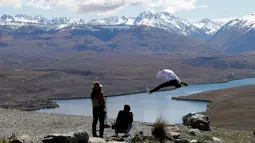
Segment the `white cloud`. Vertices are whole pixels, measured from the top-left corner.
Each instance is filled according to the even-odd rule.
[[[105,13],[113,13],[122,8],[127,6],[138,5],[142,5],[146,7],[147,8],[160,8],[165,11],[173,13],[174,12],[182,10],[191,10],[197,8],[195,4],[197,0],[156,0],[158,1],[152,0],[0,0],[0,5],[14,5],[12,6],[18,5],[20,6],[25,5],[35,7],[33,8],[49,9],[60,6],[68,9],[78,13],[85,13],[89,12],[100,13],[104,12]],[[207,6],[205,5],[204,5],[199,6],[204,8]]]
[[[10,5],[14,7],[15,8],[20,8],[22,5],[22,1],[20,0],[0,0],[0,6],[3,5]]]
[[[16,3],[20,3],[22,1],[18,0],[0,0],[0,4],[3,5],[14,5]]]
[[[101,1],[99,0],[83,1],[85,2],[78,1],[76,0],[72,7],[68,7],[71,9],[75,11],[76,12],[82,13],[89,12],[109,12],[117,10],[122,7],[125,6],[125,1],[123,0],[122,1],[118,0],[114,0],[109,2],[105,2],[102,0]],[[60,4],[62,4],[61,1]],[[62,5],[65,6],[67,5]]]
[[[183,10],[191,10],[196,8],[195,4],[196,0],[157,0],[159,1],[149,3],[148,5],[151,7],[157,7],[165,9],[163,10],[171,13],[178,11]]]
[[[48,9],[52,9],[50,8],[56,7],[59,1],[60,0],[26,0],[25,2],[24,0],[24,5],[31,6],[33,6],[35,8]]]

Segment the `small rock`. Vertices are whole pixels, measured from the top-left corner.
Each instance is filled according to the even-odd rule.
[[[18,136],[17,138],[10,142],[13,143],[30,143],[31,142],[31,138],[27,135],[21,135],[23,136]]]
[[[124,141],[106,141],[105,139],[101,138],[96,138],[92,137],[91,139],[90,137],[88,143],[124,143]]]
[[[84,143],[88,142],[89,138],[89,136],[87,132],[81,131],[82,132],[78,132],[74,133],[74,135],[75,143],[82,143],[80,142]]]
[[[166,127],[166,131],[165,129],[166,133],[165,136],[170,140],[179,139],[181,134],[179,130],[179,128],[175,127],[168,127],[167,129]]]
[[[89,138],[89,141],[87,142],[92,143],[106,143],[106,141],[102,138]]]
[[[167,127],[168,129],[169,130],[177,132],[180,132],[180,128],[177,126],[174,125],[172,126]]]
[[[144,133],[141,131],[139,132],[133,137],[131,142],[140,142],[144,141]]]
[[[176,138],[175,143],[189,143],[189,141],[181,139],[177,139]]]
[[[176,139],[180,138],[181,133],[179,132],[169,132],[171,136],[175,138]]]
[[[199,129],[191,129],[190,131],[189,129],[189,134],[196,136],[201,135],[201,133]]]
[[[170,140],[167,141],[163,141],[163,143],[176,143],[173,141],[168,141]]]
[[[214,142],[225,143],[225,141],[216,137],[212,137],[212,138]]]
[[[190,141],[188,142],[190,143],[197,143],[198,141],[194,139]]]

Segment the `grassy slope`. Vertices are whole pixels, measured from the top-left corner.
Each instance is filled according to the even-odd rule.
[[[210,117],[212,125],[218,127],[233,129],[250,130],[254,130],[255,126],[255,119],[255,85],[252,85],[248,86],[243,86],[225,89],[205,92],[182,97],[177,97],[177,99],[194,100],[208,100],[213,101],[209,106],[205,114],[206,114]]]

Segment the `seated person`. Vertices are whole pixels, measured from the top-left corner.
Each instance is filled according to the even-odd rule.
[[[118,137],[118,133],[124,133],[124,135],[125,137],[129,136],[129,131],[130,131],[132,127],[133,118],[133,114],[134,113],[130,112],[131,108],[129,105],[124,105],[124,110],[120,110],[117,117],[115,125],[115,137]]]

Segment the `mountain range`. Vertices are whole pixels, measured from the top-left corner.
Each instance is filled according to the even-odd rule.
[[[192,22],[187,20],[183,18],[177,17],[169,13],[165,12],[161,12],[155,13],[149,11],[145,11],[140,13],[137,17],[124,17],[126,16],[118,17],[111,17],[100,19],[93,19],[87,22],[81,19],[77,19],[66,17],[60,17],[54,18],[50,20],[38,15],[34,17],[21,14],[14,16],[9,15],[5,14],[0,17],[0,25],[25,26],[30,25],[45,26],[57,29],[72,25],[144,25],[158,28],[173,32],[180,35],[191,36],[202,38],[207,38],[217,32],[224,23],[213,21],[208,19],[204,19],[198,22]]]
[[[101,50],[115,51],[118,49],[124,50],[117,52],[137,51],[141,52],[145,50],[161,52],[199,52],[197,53],[208,51],[228,53],[245,53],[247,52],[254,53],[255,49],[254,47],[255,29],[255,17],[253,14],[231,20],[226,23],[208,19],[203,19],[199,21],[191,21],[178,17],[166,12],[153,12],[145,11],[140,13],[137,17],[128,17],[124,16],[120,17],[111,17],[100,19],[95,19],[85,22],[85,20],[66,17],[59,17],[51,19],[50,20],[38,15],[33,17],[21,14],[15,16],[7,15],[7,14],[0,16],[0,37],[6,36],[5,38],[1,38],[0,47],[5,47],[14,46],[15,44],[10,43],[10,38],[17,39],[27,39],[36,46],[30,45],[26,45],[29,47],[34,47],[41,45],[45,46],[46,45],[51,47],[55,45],[57,49],[62,49],[58,47],[63,43],[55,43],[61,38],[61,40],[71,39],[74,40],[74,36],[82,41],[70,41],[69,46],[72,46],[73,50],[90,50],[103,51]],[[192,43],[195,49],[188,49]],[[168,49],[169,46],[175,46]],[[154,44],[150,42],[154,40]],[[66,45],[61,46],[66,47]],[[150,46],[152,45],[157,47]]]
[[[150,27],[141,25],[142,26],[125,25],[115,26],[117,25],[109,26],[103,26],[97,25],[95,26],[68,26],[63,29],[53,30],[52,29],[46,30],[36,27],[24,27],[14,31],[8,31],[6,26],[0,27],[1,35],[0,48],[0,52],[7,52],[28,56],[32,55],[35,56],[53,56],[59,54],[87,51],[106,52],[122,54],[143,54],[141,53],[164,54],[176,53],[183,54],[196,54],[201,53],[216,52],[216,50],[208,47],[204,41],[199,39],[181,35],[178,35],[159,28]]]

